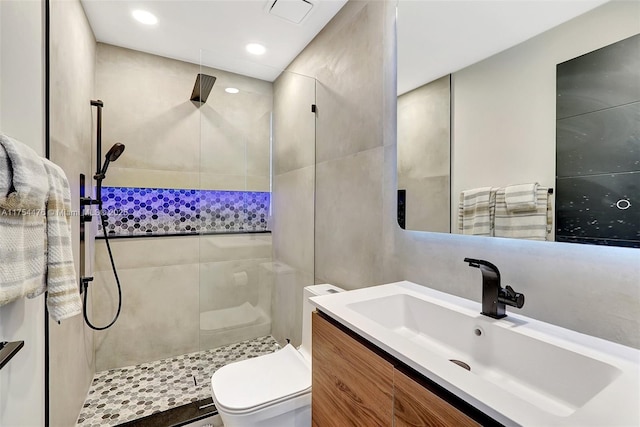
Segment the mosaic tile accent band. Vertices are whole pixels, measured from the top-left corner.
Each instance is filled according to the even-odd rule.
[[[149,188],[102,187],[103,211],[108,215],[107,228],[109,236],[126,236],[228,232],[248,232],[267,231],[267,220],[270,203],[270,192],[229,191]],[[99,237],[103,232],[99,223]]]

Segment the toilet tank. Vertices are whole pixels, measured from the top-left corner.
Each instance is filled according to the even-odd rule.
[[[303,291],[302,330],[302,343],[299,350],[306,359],[310,361],[311,359],[311,315],[315,308],[308,299],[312,297],[330,294],[344,291],[345,290],[330,284],[321,284],[304,287]]]

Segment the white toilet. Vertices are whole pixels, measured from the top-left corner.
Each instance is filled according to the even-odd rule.
[[[314,306],[308,301],[310,297],[344,291],[332,285],[325,284],[305,287],[303,291],[303,317],[302,344],[298,350],[290,344],[273,353],[255,358],[232,363],[221,368],[214,373],[211,380],[213,400],[225,427],[311,427],[311,314]]]

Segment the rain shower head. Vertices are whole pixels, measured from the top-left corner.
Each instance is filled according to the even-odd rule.
[[[108,167],[110,163],[118,159],[125,149],[125,145],[121,143],[115,143],[108,151],[105,156],[105,160],[100,171],[93,178],[97,180],[101,180],[105,178]]]
[[[205,103],[216,81],[216,77],[200,73],[197,76],[196,80],[191,96],[190,100],[197,104],[199,106],[203,103]]]

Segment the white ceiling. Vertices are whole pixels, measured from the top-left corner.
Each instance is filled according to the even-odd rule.
[[[81,0],[97,41],[234,72],[269,81],[273,81],[341,8],[347,0],[309,0],[314,6],[308,16],[298,25],[268,14],[267,10],[274,0]],[[604,3],[609,0],[398,0],[398,90],[400,94],[447,74],[456,71],[517,44]],[[154,26],[141,25],[130,16],[133,9],[145,9],[155,14],[160,22]],[[251,42],[258,42],[266,46],[267,52],[259,57],[246,53],[244,46]]]
[[[272,82],[280,73],[304,48],[342,7],[347,0],[306,0],[315,6],[299,25],[266,13],[274,0],[82,0],[82,4],[97,41],[136,50],[234,72]],[[136,9],[143,9],[155,14],[159,22],[153,26],[144,26],[133,19],[130,12]],[[261,43],[267,48],[266,54],[258,57],[247,53],[244,46],[249,43]]]

